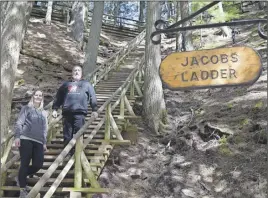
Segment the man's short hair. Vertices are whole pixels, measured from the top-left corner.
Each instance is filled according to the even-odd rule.
[[[72,68],[72,72],[76,67],[78,67],[82,70],[80,71],[83,71],[83,68],[81,66],[77,65],[76,65]]]

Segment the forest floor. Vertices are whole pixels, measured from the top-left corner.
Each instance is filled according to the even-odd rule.
[[[246,45],[258,51],[262,58],[263,68],[260,78],[252,86],[239,86],[231,88],[221,88],[186,91],[178,91],[164,90],[168,117],[173,129],[170,133],[158,138],[146,129],[146,123],[138,123],[141,128],[138,137],[138,144],[127,147],[118,147],[113,150],[112,161],[110,165],[105,167],[100,179],[106,187],[114,189],[113,196],[98,196],[113,198],[239,198],[263,198],[267,197],[267,119],[267,42],[258,36],[256,26],[239,27],[240,34],[236,35],[236,45]],[[217,35],[220,29],[211,29],[203,31],[203,44],[202,49],[210,49],[218,47],[231,47],[232,39]],[[175,39],[164,39],[162,58],[175,51]],[[193,33],[198,38],[199,31]],[[198,39],[194,42],[199,45]]]
[[[252,86],[242,86],[231,88],[222,88],[187,91],[176,91],[164,90],[168,117],[172,129],[169,134],[162,136],[156,136],[147,130],[146,123],[138,122],[139,128],[138,141],[135,145],[127,146],[118,146],[113,150],[111,158],[100,177],[102,186],[114,189],[112,195],[99,195],[94,197],[119,198],[186,198],[190,197],[199,198],[267,198],[267,139],[265,131],[267,127],[267,63],[267,41],[261,39],[256,32],[256,27],[249,26],[240,28],[241,34],[237,35],[237,42],[251,47],[257,50],[263,59],[263,69],[260,78]],[[62,81],[70,77],[70,70],[73,65],[83,63],[84,54],[69,37],[66,33],[66,28],[59,23],[54,23],[49,28],[36,18],[31,20],[24,43],[24,49],[21,55],[17,75],[12,106],[12,125],[21,106],[28,102],[33,89],[39,87],[44,90],[47,104],[52,98]],[[231,39],[212,33],[217,33],[218,29],[203,31],[203,49],[207,49],[231,45]],[[175,41],[171,39],[165,39],[162,44],[163,58],[175,49]],[[123,43],[113,40],[110,49],[117,51]],[[109,58],[101,55],[103,46],[99,48],[98,64]],[[198,31],[193,33],[198,38]],[[44,62],[42,57],[47,57]]]

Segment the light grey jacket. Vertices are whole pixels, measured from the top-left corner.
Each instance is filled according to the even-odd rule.
[[[20,136],[35,140],[38,142],[43,142],[41,143],[46,144],[47,131],[48,129],[47,112],[44,110],[39,110],[33,107],[26,105],[24,106],[23,106],[21,110],[14,128],[15,134],[15,138],[20,138]]]

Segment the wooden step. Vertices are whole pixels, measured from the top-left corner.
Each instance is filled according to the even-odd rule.
[[[56,144],[48,143],[47,146],[49,149],[52,148],[59,148],[63,149],[64,147],[64,145],[62,144]],[[101,144],[88,144],[86,148],[89,149],[98,149]]]
[[[15,186],[3,186],[2,185],[1,190],[8,191],[19,191],[20,189],[19,187]],[[100,192],[102,193],[106,193],[107,191],[106,189],[102,188],[98,188],[94,189],[92,188],[91,190],[85,191],[87,192],[96,193]],[[73,189],[69,188],[68,188],[58,187],[55,192],[59,193],[63,193],[70,192],[68,191]],[[49,189],[51,187],[43,187],[40,189],[40,193],[46,193]]]
[[[47,172],[47,170],[45,169],[41,169],[34,175],[41,176]],[[8,169],[7,172],[10,173],[18,173],[19,170],[17,169]],[[53,175],[57,175],[60,174],[62,170],[55,170],[53,173]],[[68,175],[74,175],[74,170],[69,170],[67,174]],[[92,170],[96,176],[97,174],[98,176],[98,172],[97,172],[93,170]]]
[[[50,167],[53,162],[49,162],[45,161],[44,163],[43,161],[43,167],[41,168],[45,169]],[[95,167],[99,168],[103,166],[103,163],[99,163],[93,162],[95,163],[91,163],[89,164],[93,167]],[[67,161],[64,161],[64,162],[60,164],[59,168],[61,169],[66,165]],[[20,163],[21,162],[15,162],[14,166],[17,167],[19,167]]]
[[[105,161],[105,157],[103,156],[87,156],[87,158],[89,161],[92,160],[96,160]],[[45,162],[46,161],[53,161],[59,156],[48,155],[50,156],[46,155],[44,157]]]
[[[106,154],[109,152],[105,150],[91,150],[88,149],[84,150],[84,151],[86,155],[99,154]],[[49,149],[46,153],[45,151],[45,155],[59,155],[62,151],[61,149],[57,150],[55,150]]]

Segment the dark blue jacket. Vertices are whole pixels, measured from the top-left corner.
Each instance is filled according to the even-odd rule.
[[[62,112],[63,114],[68,113],[82,113],[87,114],[88,110],[88,104],[89,102],[92,109],[92,111],[97,111],[97,102],[94,88],[93,87],[88,81],[84,80],[81,80],[76,82],[74,81],[66,81],[62,84],[57,93],[53,104],[52,109],[56,110],[60,108],[61,105],[62,107]]]

